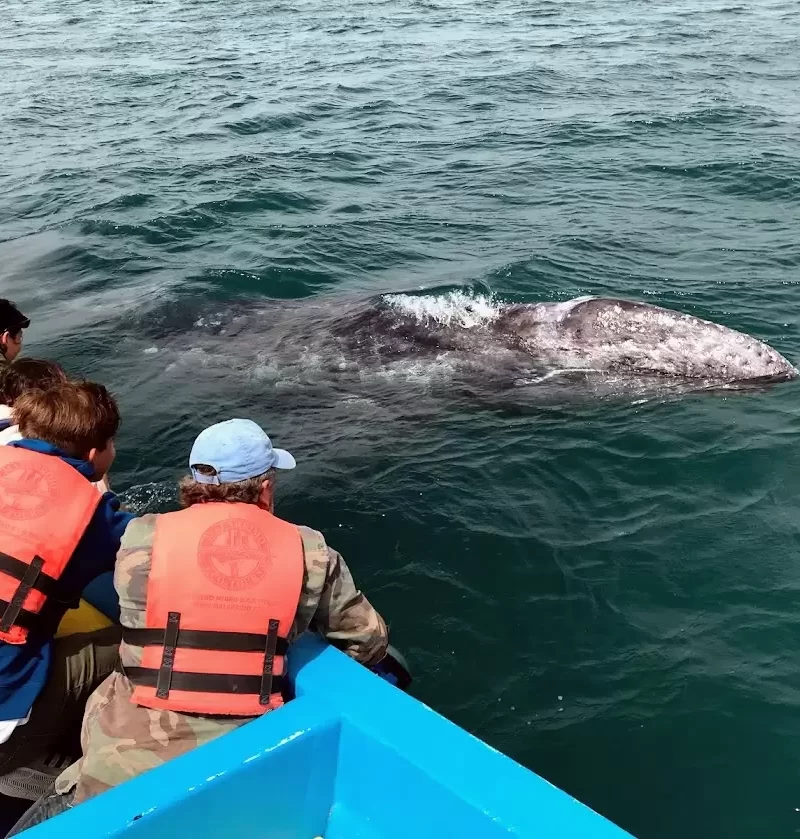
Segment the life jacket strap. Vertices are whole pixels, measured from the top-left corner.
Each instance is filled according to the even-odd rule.
[[[37,556],[29,563],[23,561],[4,553],[0,552],[0,572],[24,582],[27,578],[31,580],[29,589],[35,589],[47,597],[58,595],[60,591],[60,585],[58,580],[42,571],[44,561],[41,557]],[[37,569],[37,573],[33,574],[29,571],[34,565]]]
[[[180,648],[230,652],[263,652],[267,648],[267,634],[219,631],[193,630],[181,628],[179,634],[179,644]],[[165,631],[161,629],[131,628],[124,627],[123,632],[123,641],[129,645],[141,647],[152,646],[163,646]],[[277,637],[276,642],[275,655],[282,656],[286,654],[289,644],[286,638]]]
[[[268,629],[259,695],[259,701],[261,705],[269,705],[270,696],[274,690],[273,685],[276,677],[273,675],[278,637],[279,620],[275,619],[269,619]]]
[[[12,609],[13,603],[0,598],[0,629],[6,626],[6,615],[9,614],[13,615],[13,619],[8,625],[9,629],[13,626],[18,626],[29,631],[34,631],[39,627],[40,619],[40,614],[16,607]],[[3,631],[8,631],[8,629],[3,629]]]
[[[164,699],[168,697],[172,679],[175,656],[178,642],[180,623],[180,612],[169,612],[166,626],[163,637],[163,648],[161,665],[158,672],[156,687],[156,697]]]
[[[210,693],[261,694],[262,676],[234,674],[207,674],[173,670],[171,673],[170,690]],[[119,665],[121,671],[133,684],[143,687],[157,687],[160,669]],[[272,676],[271,687],[272,693],[282,692],[284,685],[284,676]]]
[[[40,576],[45,560],[36,555],[25,568],[19,583],[10,601],[2,601],[4,608],[0,621],[0,631],[7,632],[16,624],[21,613],[23,604]],[[19,562],[11,557],[5,557],[13,562]],[[28,612],[25,614],[33,616],[33,613]],[[16,573],[11,575],[18,578]],[[19,564],[25,566],[24,562]]]

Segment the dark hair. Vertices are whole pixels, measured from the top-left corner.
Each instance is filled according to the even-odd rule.
[[[88,381],[78,382],[67,381],[45,390],[34,390],[21,394],[14,405],[14,415],[23,438],[43,440],[55,446],[71,457],[84,457],[93,449],[103,450],[116,435],[120,422],[119,409],[114,399],[103,385]]]
[[[23,358],[14,361],[7,365],[0,373],[0,401],[10,406],[25,392],[36,389],[42,390],[67,381],[67,377],[63,368],[56,362],[41,359]]]
[[[271,469],[261,475],[240,481],[217,484],[206,484],[198,482],[189,477],[183,478],[179,484],[179,502],[184,507],[189,507],[195,504],[217,502],[257,504],[260,497],[264,480],[274,481],[275,470]],[[212,466],[198,464],[192,467],[202,474],[212,476],[218,474]]]

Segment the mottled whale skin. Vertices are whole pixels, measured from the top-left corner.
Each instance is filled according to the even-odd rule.
[[[244,302],[194,320],[188,331],[169,330],[161,347],[175,356],[168,369],[200,366],[255,380],[254,386],[284,393],[313,390],[344,398],[385,390],[390,394],[405,386],[428,387],[445,394],[493,399],[492,394],[507,394],[511,402],[545,402],[579,397],[674,395],[696,391],[746,391],[797,378],[798,370],[782,355],[762,341],[722,325],[648,303],[601,297],[585,297],[562,302],[514,303],[460,290],[441,293],[390,294],[364,299],[323,296],[310,300]],[[160,348],[147,347],[156,359]]]
[[[498,334],[518,338],[523,347],[546,366],[614,372],[630,371],[634,373],[714,381],[723,383],[790,380],[798,376],[798,370],[778,352],[760,340],[719,324],[650,304],[611,298],[581,298],[561,303],[543,303],[531,305],[510,305],[491,325]]]

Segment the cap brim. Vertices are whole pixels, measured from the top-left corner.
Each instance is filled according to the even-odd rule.
[[[29,328],[31,323],[30,319],[23,316],[12,321],[8,322],[4,326],[0,327],[0,332],[25,329]]]
[[[285,450],[274,448],[273,452],[275,456],[274,468],[286,470],[294,469],[296,466],[296,462],[292,454]]]

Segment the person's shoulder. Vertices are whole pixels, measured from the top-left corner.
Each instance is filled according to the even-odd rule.
[[[152,560],[152,552],[157,519],[159,514],[148,514],[143,516],[134,518],[129,522],[121,540],[115,568],[115,582],[119,592],[124,585],[126,591],[141,574],[148,571]]]
[[[151,513],[136,517],[129,513],[131,517],[127,523],[122,537],[121,548],[151,547],[153,542],[157,521],[160,514]]]
[[[333,552],[327,544],[324,535],[320,532],[306,526],[298,526],[302,541],[304,554],[307,565],[316,565],[322,567],[327,567]]]
[[[328,575],[329,568],[338,559],[338,555],[330,549],[321,533],[309,527],[297,526],[302,539],[304,564],[306,569],[306,576],[308,585],[313,588],[322,586]]]
[[[305,549],[325,550],[327,547],[323,534],[307,526],[301,525],[296,525],[300,533],[303,543]]]

